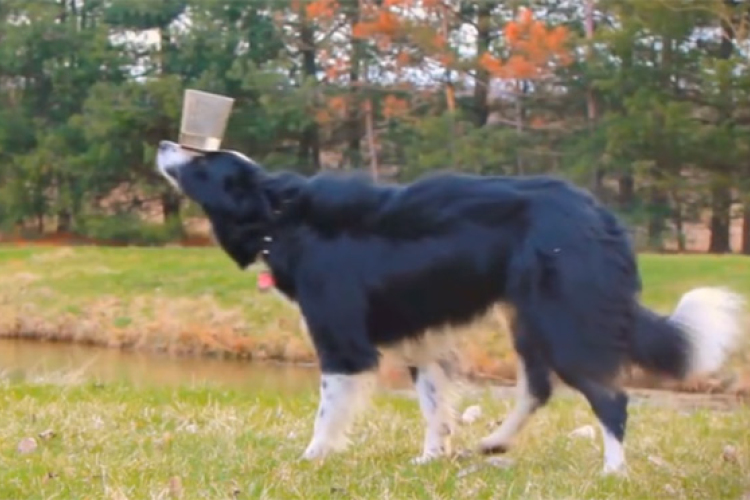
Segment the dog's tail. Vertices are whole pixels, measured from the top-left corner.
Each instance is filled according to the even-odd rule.
[[[741,335],[745,300],[739,295],[721,288],[699,288],[688,292],[682,297],[673,313],[668,316],[661,316],[639,305],[636,321],[636,329],[631,349],[632,359],[640,366],[648,371],[681,379],[692,375],[707,374],[718,370],[735,347]]]

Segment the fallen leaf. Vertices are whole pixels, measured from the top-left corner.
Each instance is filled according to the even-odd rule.
[[[170,497],[179,499],[183,497],[183,488],[181,478],[178,476],[174,476],[169,479],[169,486],[168,486]]]
[[[461,470],[457,473],[457,478],[461,478],[479,471],[480,470],[486,465],[484,464],[473,464]]]
[[[43,431],[39,434],[39,438],[46,440],[52,439],[56,435],[54,431],[52,429],[48,429]]]
[[[489,457],[484,461],[489,465],[498,468],[504,469],[511,468],[515,464],[514,460],[509,458],[505,457],[494,456],[496,457]]]
[[[736,447],[732,445],[726,445],[723,450],[722,455],[723,459],[727,462],[737,463],[738,459],[738,455]]]
[[[22,454],[27,454],[33,452],[38,448],[37,441],[32,437],[23,438],[19,443],[17,447],[17,451]]]
[[[473,405],[468,407],[463,413],[461,417],[462,424],[471,424],[478,420],[482,416],[482,411],[481,407],[477,405]]]
[[[457,473],[457,478],[462,478],[466,476],[477,472],[483,468],[489,466],[502,469],[507,469],[513,466],[515,462],[511,459],[504,457],[488,457],[483,462],[470,465]]]
[[[95,429],[100,429],[104,427],[104,420],[100,417],[95,415],[92,419],[92,427]]]
[[[654,455],[649,455],[647,458],[648,461],[653,464],[660,467],[669,467],[669,465],[666,461],[659,457]]]
[[[155,444],[158,448],[163,449],[167,447],[172,443],[173,437],[171,433],[169,432],[165,432],[162,436],[161,438],[157,439]]]
[[[586,438],[591,439],[595,438],[596,434],[595,428],[591,425],[585,425],[574,430],[569,433],[569,437],[576,438]]]

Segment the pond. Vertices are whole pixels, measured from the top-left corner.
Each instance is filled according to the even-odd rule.
[[[173,386],[201,384],[230,388],[241,388],[261,385],[281,391],[310,390],[318,391],[318,372],[316,368],[270,363],[200,358],[184,358],[148,353],[128,352],[119,350],[68,344],[18,340],[0,340],[0,373],[12,380],[61,378],[65,377],[103,382],[124,382],[139,386],[150,385]]]
[[[11,380],[58,380],[62,379],[85,380],[96,382],[123,382],[138,386],[169,386],[202,385],[238,389],[262,386],[267,389],[284,392],[318,390],[319,374],[317,367],[255,361],[191,357],[178,357],[162,354],[127,351],[73,344],[10,339],[0,339],[0,375]],[[386,389],[403,389],[412,386],[405,373],[401,376],[381,377],[380,385]]]

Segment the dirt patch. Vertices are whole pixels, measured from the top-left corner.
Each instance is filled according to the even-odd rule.
[[[132,351],[167,353],[176,356],[201,356],[234,359],[270,360],[293,364],[310,364],[316,361],[314,350],[308,338],[300,328],[298,311],[290,306],[288,313],[278,310],[253,327],[249,326],[240,309],[220,306],[211,296],[193,298],[138,297],[127,300],[112,296],[103,296],[89,302],[82,310],[50,313],[38,302],[55,300],[54,292],[36,289],[23,306],[0,295],[0,337],[4,338],[73,343]],[[510,344],[510,335],[503,324],[498,327],[499,318],[490,316],[457,336],[457,350],[463,376],[473,382],[509,387],[515,384],[516,356]],[[686,393],[730,395],[741,400],[750,396],[750,376],[744,372],[722,374],[683,381],[663,380],[637,370],[633,370],[623,378],[627,387]],[[408,380],[407,371],[394,358],[385,355],[381,364],[381,376],[391,381]],[[36,276],[24,276],[14,283],[37,281]]]

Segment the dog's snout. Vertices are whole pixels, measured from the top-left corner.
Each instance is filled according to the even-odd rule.
[[[158,149],[160,152],[164,152],[172,150],[174,145],[171,141],[163,140],[159,143]]]

